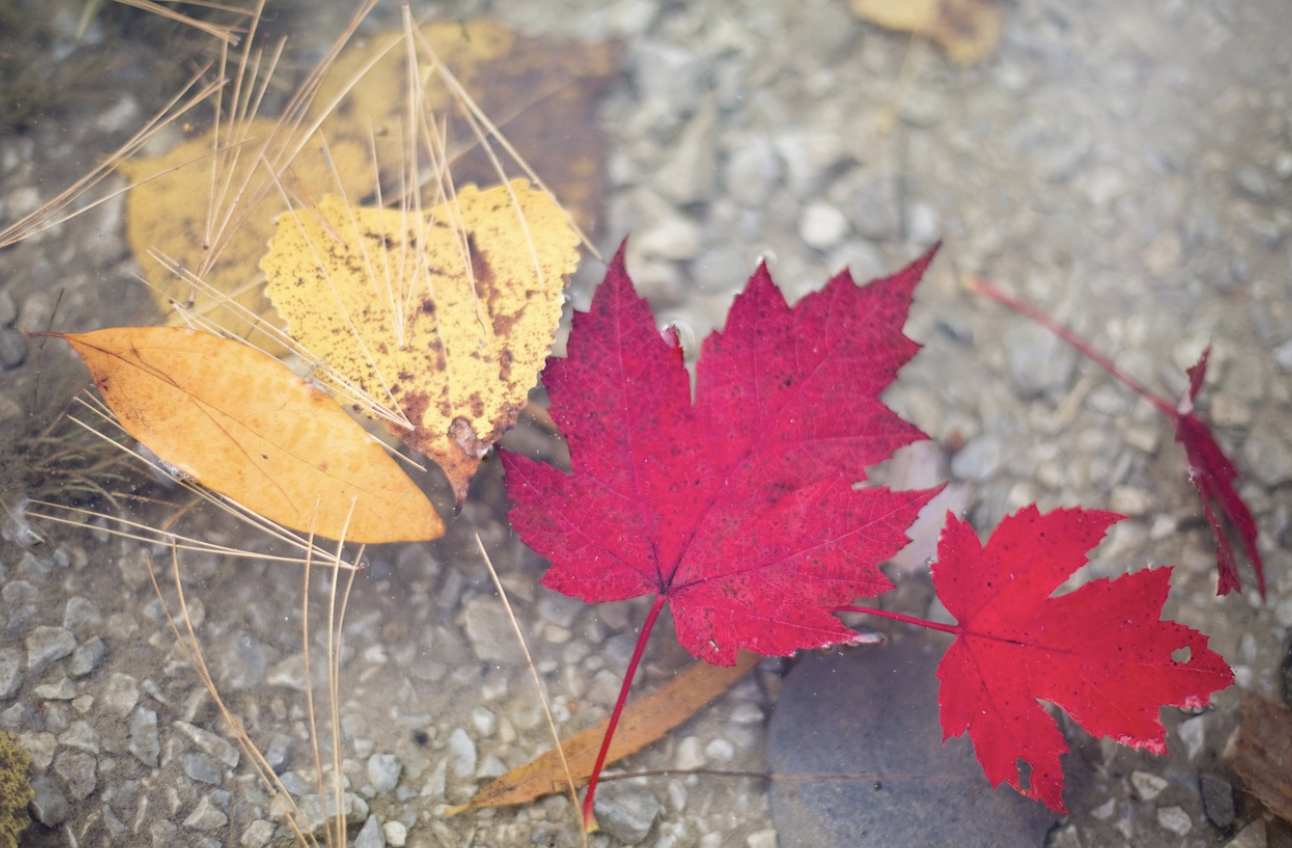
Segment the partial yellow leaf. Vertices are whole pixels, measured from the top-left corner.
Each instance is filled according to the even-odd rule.
[[[382,448],[325,393],[298,377],[279,361],[237,342],[181,327],[116,328],[61,337],[70,343],[86,363],[101,394],[127,432],[184,475],[287,528],[328,538],[368,543],[434,539],[444,534],[444,524],[425,496]]]
[[[1003,24],[1004,8],[1002,0],[850,0],[852,11],[858,17],[888,29],[917,33],[931,38],[941,46],[951,61],[963,65],[976,64],[991,55],[999,40]]]
[[[596,117],[597,101],[616,76],[619,52],[616,44],[557,43],[519,36],[487,20],[424,24],[414,45],[424,86],[421,110],[439,116],[462,115],[452,93],[426,59],[427,47],[448,67],[479,108],[517,148],[526,161],[575,216],[583,230],[594,231],[604,191],[605,138]],[[403,32],[393,31],[375,36],[341,56],[323,82],[315,102],[325,109],[351,84],[344,109],[335,109],[322,124],[327,138],[361,141],[366,151],[371,137],[384,182],[391,185],[408,160],[408,51]],[[460,122],[449,132],[449,169],[456,184],[492,184],[502,178],[478,141]],[[348,190],[351,199],[363,196]]]
[[[728,689],[755,667],[762,658],[749,652],[741,652],[735,665],[729,668],[698,662],[656,690],[632,702],[625,708],[606,760],[608,764],[624,757],[659,739],[692,716],[708,703]],[[558,751],[554,748],[529,763],[511,770],[484,788],[467,804],[449,808],[445,814],[451,816],[472,809],[519,804],[566,788],[567,776]],[[570,774],[578,784],[587,783],[608,724],[606,720],[561,742]]]
[[[169,306],[170,299],[189,306],[198,315],[210,317],[231,335],[250,338],[254,324],[281,325],[265,293],[258,263],[275,229],[274,219],[285,207],[261,156],[277,125],[272,120],[256,118],[239,125],[235,141],[211,131],[186,139],[161,156],[126,160],[119,168],[136,185],[127,195],[127,235],[133,254],[155,289],[157,303],[173,322],[181,319]],[[365,152],[343,144],[331,153],[338,169],[347,173],[347,189],[362,197],[374,190],[375,178]],[[292,169],[293,185],[321,195],[336,188],[332,170],[321,156],[299,156]],[[215,298],[178,277],[152,256],[153,251],[167,257],[246,309],[246,314],[223,309]],[[257,342],[272,353],[283,352],[272,337],[258,335]]]
[[[552,197],[519,180],[485,190],[470,186],[423,218],[393,210],[348,207],[340,198],[326,197],[317,208],[282,217],[262,266],[268,277],[267,292],[296,340],[374,398],[402,412],[411,428],[391,427],[392,433],[442,466],[460,502],[483,454],[516,420],[543,365],[560,318],[565,277],[576,267],[578,238]]]

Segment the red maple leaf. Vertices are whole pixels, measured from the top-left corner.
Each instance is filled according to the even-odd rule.
[[[1236,489],[1238,474],[1233,464],[1220,447],[1209,425],[1194,412],[1194,402],[1204,382],[1210,347],[1204,350],[1198,362],[1188,370],[1189,388],[1177,405],[1153,393],[1074,333],[1031,306],[1003,292],[982,277],[970,276],[966,281],[968,286],[1046,327],[1125,385],[1146,399],[1171,420],[1175,428],[1175,437],[1185,450],[1189,479],[1200,495],[1205,515],[1213,530],[1217,545],[1218,596],[1242,588],[1234,552],[1223,522],[1212,507],[1213,500],[1219,503],[1221,511],[1239,535],[1256,577],[1261,598],[1267,593],[1262,559],[1257,546],[1258,529],[1251,511]]]
[[[949,517],[931,574],[939,597],[958,623],[949,629],[957,637],[939,664],[941,719],[945,739],[968,732],[988,780],[997,788],[1003,780],[1057,812],[1066,812],[1062,799],[1063,779],[1059,756],[1068,751],[1061,731],[1037,699],[1056,704],[1090,733],[1160,754],[1166,753],[1165,731],[1158,716],[1161,706],[1199,707],[1207,705],[1211,693],[1231,685],[1234,676],[1222,657],[1207,648],[1208,637],[1181,624],[1159,619],[1169,590],[1171,567],[1143,570],[1111,580],[1095,580],[1074,591],[1053,597],[1054,590],[1085,562],[1085,553],[1099,543],[1108,527],[1124,517],[1110,512],[1064,509],[1041,515],[1032,505],[1003,520],[984,547],[968,523]],[[1026,788],[1020,772],[1020,760],[1031,770]]]
[[[790,308],[762,266],[732,306],[726,328],[705,340],[698,366],[694,401],[680,346],[672,330],[658,331],[647,303],[636,295],[624,267],[622,245],[587,313],[575,314],[566,359],[549,359],[542,378],[551,398],[550,415],[569,441],[572,474],[502,450],[512,526],[533,549],[553,562],[542,584],[592,603],[655,595],[611,721],[607,744],[648,634],[666,601],[670,603],[679,641],[695,656],[730,667],[741,648],[772,656],[856,639],[832,612],[855,597],[876,595],[892,587],[876,565],[907,544],[906,530],[935,491],[901,492],[853,485],[866,479],[866,468],[924,435],[877,399],[919,346],[901,333],[913,292],[934,250],[894,276],[858,288],[846,271]],[[594,775],[585,809],[586,822],[596,779]]]

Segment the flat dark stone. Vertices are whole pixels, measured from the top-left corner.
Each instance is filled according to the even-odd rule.
[[[809,654],[798,660],[787,679],[771,722],[768,755],[772,779],[771,806],[781,848],[817,848],[821,846],[911,848],[985,848],[1041,845],[1056,816],[1039,803],[1020,796],[1007,786],[995,792],[984,776],[967,736],[942,743],[938,714],[936,666],[946,646],[946,638],[897,633],[884,645],[831,654]]]

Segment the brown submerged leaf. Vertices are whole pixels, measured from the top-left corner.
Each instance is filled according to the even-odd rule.
[[[755,667],[762,657],[742,651],[733,667],[714,666],[701,660],[653,692],[632,702],[626,707],[606,760],[608,764],[629,755],[658,739],[693,716],[701,708],[728,689]],[[567,778],[558,752],[550,749],[529,763],[509,771],[484,788],[469,803],[446,810],[446,816],[452,816],[467,810],[524,803],[547,794],[564,790]],[[563,741],[562,747],[573,778],[580,784],[585,783],[591,774],[608,722],[603,721]]]
[[[180,327],[113,328],[77,335],[57,335],[70,343],[84,360],[98,388],[124,429],[177,471],[264,517],[299,532],[363,543],[426,540],[444,535],[444,524],[423,493],[380,446],[324,392],[296,376],[282,363],[241,343]]]

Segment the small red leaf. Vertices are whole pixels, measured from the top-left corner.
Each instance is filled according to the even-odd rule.
[[[1109,526],[1123,518],[1113,513],[1067,509],[1041,515],[1033,505],[1004,520],[984,548],[969,525],[949,515],[932,573],[939,597],[957,621],[956,639],[939,664],[941,718],[945,739],[969,732],[984,772],[994,787],[1006,782],[1057,811],[1066,812],[1062,799],[1063,779],[1059,758],[1068,749],[1055,721],[1040,705],[1039,699],[1058,705],[1088,732],[1160,754],[1166,752],[1165,733],[1158,714],[1162,706],[1198,707],[1207,705],[1211,693],[1232,684],[1232,673],[1222,658],[1207,647],[1207,637],[1187,627],[1159,618],[1169,590],[1170,567],[1141,571],[1112,580],[1097,580],[1055,598],[1051,593],[1078,568]],[[1030,782],[1025,788],[1020,773],[1020,760],[1030,768]],[[1175,661],[1172,654],[1187,647],[1188,660]]]

